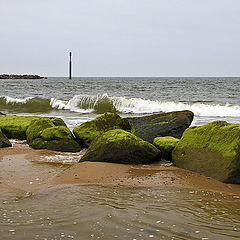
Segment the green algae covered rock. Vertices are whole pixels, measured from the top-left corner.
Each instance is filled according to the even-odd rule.
[[[190,125],[192,121],[194,116],[193,112],[187,110],[183,111],[178,111],[165,113],[155,114],[143,117],[135,117],[125,118],[132,123],[135,129],[135,135],[139,137],[148,142],[153,143],[154,138],[158,137],[171,136],[180,139],[183,133]]]
[[[160,160],[159,151],[155,146],[141,139],[130,133],[120,129],[114,129],[116,130],[111,130],[104,133],[100,136],[94,139],[87,151],[80,161],[85,161],[108,162],[114,163],[135,164],[140,164],[147,163]]]
[[[50,119],[54,124],[55,125],[64,125],[65,127],[65,124],[63,120],[59,118],[50,118],[44,117],[30,116],[26,116],[6,115],[0,115],[0,127],[5,135],[9,138],[17,139],[21,140],[25,140],[26,138],[26,133],[27,129],[32,122],[32,121],[40,119]]]
[[[199,127],[193,127],[186,130],[179,142],[173,151],[172,156],[172,160],[175,165],[182,168],[194,171],[227,183],[240,183],[240,124],[232,124],[222,121],[216,121]]]
[[[102,115],[91,121],[86,122],[77,127],[76,126],[73,130],[74,135],[75,135],[77,140],[82,146],[87,147],[88,147],[93,140],[94,139],[102,134],[107,131],[115,129],[122,129],[129,132],[134,133],[134,128],[131,123],[128,122],[128,120],[122,118],[118,115],[114,113],[106,113]]]
[[[59,125],[61,126],[55,126],[51,120],[52,119],[39,119],[32,122],[32,123],[27,130],[27,143],[28,141],[30,147],[37,149],[46,149],[65,152],[76,152],[81,150],[81,148],[79,144],[75,141],[70,130],[65,126]]]
[[[13,146],[12,145],[8,139],[3,133],[0,128],[0,148],[9,147]]]
[[[158,137],[154,139],[153,144],[155,146],[160,150],[161,156],[164,159],[170,161],[172,160],[172,152],[175,147],[179,141],[179,139],[169,136],[165,137]]]
[[[29,143],[35,139],[40,136],[40,135],[44,129],[51,128],[55,126],[51,120],[49,119],[44,118],[40,118],[33,121],[32,122],[28,128],[26,132],[27,138],[27,142]]]
[[[25,140],[26,138],[26,131],[32,121],[37,119],[40,117],[30,116],[24,116],[6,115],[0,115],[0,127],[5,135],[9,138],[17,139],[21,140]]]

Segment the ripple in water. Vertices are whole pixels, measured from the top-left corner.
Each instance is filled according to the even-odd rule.
[[[218,194],[206,192],[160,188],[137,188],[86,186],[73,185],[53,190],[46,193],[15,201],[1,201],[0,207],[1,223],[0,234],[2,239],[15,239],[19,240],[32,239],[128,239],[164,239],[217,240],[222,239],[226,240],[239,239],[240,235],[240,200],[239,196],[226,196]]]

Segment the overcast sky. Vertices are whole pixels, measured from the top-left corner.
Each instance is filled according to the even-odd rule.
[[[73,51],[73,76],[240,76],[240,0],[17,0],[0,0],[0,73],[37,74],[48,76],[68,76],[68,52]]]

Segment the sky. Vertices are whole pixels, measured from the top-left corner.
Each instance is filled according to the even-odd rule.
[[[68,69],[69,51],[73,52],[73,76],[77,77],[106,76],[115,76],[188,77],[213,77],[240,76],[240,0],[234,0],[17,0],[0,0],[0,74],[6,73],[11,74],[37,74],[45,76],[68,76]]]

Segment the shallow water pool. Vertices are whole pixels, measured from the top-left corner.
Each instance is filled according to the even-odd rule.
[[[201,191],[181,190],[170,188],[135,188],[69,185],[60,188],[50,189],[46,192],[25,198],[21,199],[14,199],[1,197],[0,206],[0,233],[1,239],[12,239],[16,240],[39,239],[103,239],[107,240],[114,239],[127,239],[131,240],[150,239],[163,239],[168,240],[172,239],[211,240],[231,240],[240,238],[240,196],[229,196],[208,192]]]

